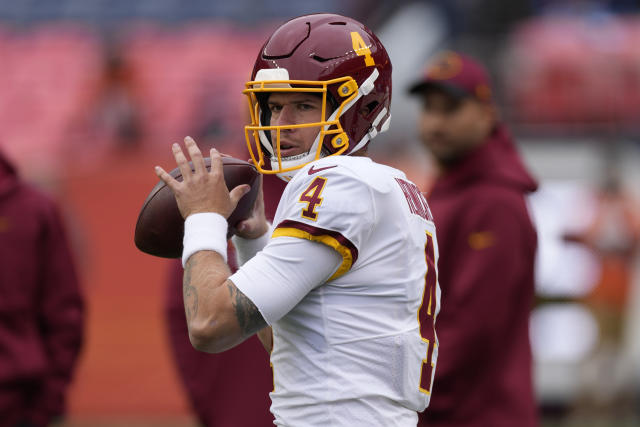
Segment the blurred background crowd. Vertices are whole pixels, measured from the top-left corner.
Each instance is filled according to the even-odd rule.
[[[74,425],[189,425],[192,419],[168,349],[163,304],[168,262],[139,253],[133,245],[133,231],[139,207],[156,181],[153,165],[172,166],[170,144],[190,134],[200,143],[246,159],[243,125],[248,115],[246,98],[241,93],[262,42],[283,19],[323,10],[347,15],[366,23],[383,40],[395,68],[391,130],[376,139],[370,149],[375,160],[402,167],[415,182],[428,189],[433,177],[432,160],[416,140],[417,101],[408,97],[405,88],[431,56],[442,49],[454,49],[471,55],[488,65],[502,118],[510,127],[527,164],[542,185],[529,201],[539,238],[536,278],[537,298],[531,321],[537,399],[545,426],[628,426],[640,424],[640,67],[640,2],[636,0],[456,0],[406,1],[324,0],[287,2],[268,0],[134,0],[0,0],[0,147],[26,177],[59,200],[70,233],[87,302],[86,340],[70,395],[68,423]]]

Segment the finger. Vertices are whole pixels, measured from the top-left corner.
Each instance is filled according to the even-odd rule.
[[[211,168],[210,172],[213,173],[222,173],[223,171],[223,164],[222,157],[216,148],[211,148],[210,150]]]
[[[202,154],[194,139],[189,136],[184,138],[184,142],[193,164],[195,172],[201,174],[206,172],[206,168]]]
[[[154,169],[154,170],[156,174],[172,191],[175,190],[176,186],[178,183],[174,178],[161,167],[157,165]]]
[[[186,158],[179,144],[175,143],[171,145],[172,147],[173,154],[182,176],[183,180],[187,180],[191,178],[192,172],[191,167],[190,167]]]
[[[231,190],[230,195],[230,199],[234,208],[236,207],[240,199],[246,194],[250,191],[251,187],[247,184],[242,184],[238,186]]]

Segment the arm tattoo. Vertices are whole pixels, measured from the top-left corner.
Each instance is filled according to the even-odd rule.
[[[187,321],[189,321],[197,314],[198,308],[198,296],[197,289],[191,285],[191,273],[192,267],[196,264],[196,260],[192,257],[187,263],[184,274],[183,283],[183,300],[185,308],[185,313]]]
[[[228,287],[237,319],[244,337],[250,336],[267,325],[266,322],[257,308],[250,299],[243,294],[232,282],[229,282]]]

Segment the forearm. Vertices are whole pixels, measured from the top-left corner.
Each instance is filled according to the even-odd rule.
[[[189,257],[185,266],[183,282],[183,298],[190,339],[194,347],[202,351],[214,352],[221,351],[221,348],[229,348],[241,341],[237,324],[228,321],[227,312],[230,293],[225,283],[230,274],[229,268],[221,255],[213,251],[199,251]]]
[[[212,308],[207,305],[208,296],[222,286],[223,284],[230,275],[230,270],[220,254],[213,251],[199,251],[189,257],[184,267],[183,286],[183,299],[186,318],[188,323],[197,320],[199,316],[207,316]]]
[[[267,231],[257,238],[253,239],[240,237],[241,236],[234,235],[231,239],[236,249],[236,253],[239,267],[241,266],[263,249],[270,240],[270,235],[269,230],[270,226],[267,222],[268,226]]]

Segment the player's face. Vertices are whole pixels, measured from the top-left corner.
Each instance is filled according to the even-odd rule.
[[[323,119],[322,114],[322,97],[312,93],[272,93],[268,100],[268,107],[271,113],[270,125],[275,126],[283,126],[319,122]],[[285,158],[308,152],[320,130],[320,126],[312,126],[280,130],[280,148],[281,156]],[[271,141],[277,141],[277,130],[271,130]]]
[[[440,164],[444,166],[453,163],[473,148],[482,143],[492,130],[495,121],[493,109],[490,105],[482,103],[472,98],[465,98],[459,99],[444,92],[434,90],[426,92],[423,96],[423,107],[419,119],[418,130],[422,142]]]

